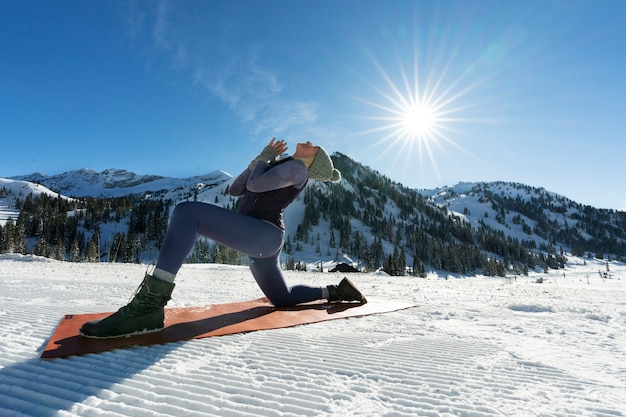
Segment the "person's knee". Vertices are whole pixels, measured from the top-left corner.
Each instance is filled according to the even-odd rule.
[[[184,216],[184,213],[187,211],[185,207],[184,206],[185,203],[184,202],[176,205],[173,210],[171,215],[171,219],[174,219],[181,216]]]
[[[177,204],[174,209],[171,216],[172,220],[177,219],[179,221],[183,221],[197,218],[195,210],[194,212],[194,207],[196,203],[192,202],[182,202]]]
[[[257,279],[260,288],[264,294],[274,306],[279,307],[284,307],[293,305],[290,288],[280,283],[275,284],[277,285],[268,285],[262,282],[260,284]]]
[[[293,303],[290,299],[288,292],[287,294],[266,294],[266,295],[269,300],[274,306],[279,308],[284,307],[288,307],[293,305]]]
[[[193,203],[191,202],[181,202],[176,205],[173,212],[173,215],[177,213],[188,213],[190,210]]]

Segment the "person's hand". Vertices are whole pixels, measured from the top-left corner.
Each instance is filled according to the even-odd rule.
[[[273,138],[269,143],[262,151],[249,165],[249,169],[251,172],[254,168],[257,162],[262,161],[268,164],[272,163],[279,156],[287,150],[287,144],[283,141],[275,141],[275,138]]]
[[[278,154],[279,155],[280,155],[288,150],[287,145],[285,141],[283,140],[275,141],[275,138],[272,138],[268,145],[268,146],[273,148]]]

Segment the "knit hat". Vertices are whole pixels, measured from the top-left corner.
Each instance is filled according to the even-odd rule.
[[[338,182],[341,178],[341,174],[340,171],[334,168],[332,160],[326,150],[320,146],[318,146],[318,151],[312,163],[309,168],[309,178],[318,179],[324,181]]]

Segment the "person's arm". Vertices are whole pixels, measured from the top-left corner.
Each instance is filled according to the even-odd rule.
[[[246,184],[246,188],[251,191],[257,193],[293,186],[300,188],[304,187],[308,179],[308,170],[306,166],[302,161],[296,160],[291,160],[269,170],[267,170],[268,165],[261,162],[257,164],[249,176]]]

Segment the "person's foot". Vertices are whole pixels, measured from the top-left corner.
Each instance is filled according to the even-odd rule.
[[[164,327],[164,307],[170,299],[175,284],[162,281],[146,274],[145,278],[130,302],[115,313],[103,319],[87,322],[80,328],[80,335],[89,338],[113,338],[161,331]]]
[[[329,292],[329,302],[351,302],[355,301],[363,304],[368,303],[366,299],[363,295],[349,279],[344,277],[341,282],[337,285],[330,285],[327,287]]]

